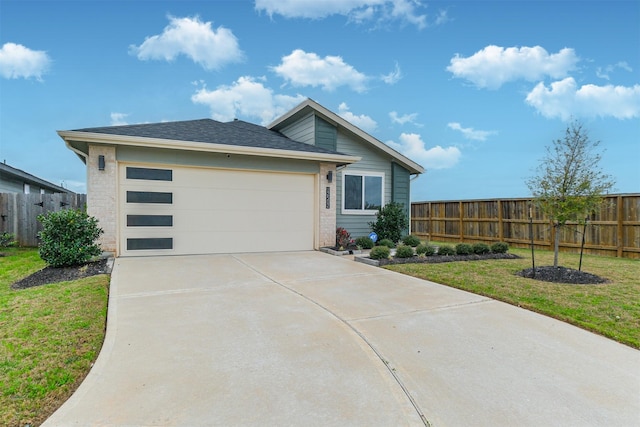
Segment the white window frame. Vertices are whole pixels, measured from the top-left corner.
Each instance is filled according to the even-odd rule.
[[[379,172],[355,170],[342,170],[342,177],[341,213],[348,215],[374,215],[378,213],[378,209],[345,209],[345,199],[346,195],[345,188],[347,175],[364,177],[368,176],[373,177],[381,177],[381,206],[385,205],[385,172]],[[365,188],[364,181],[363,179],[362,196],[363,204],[365,200]]]

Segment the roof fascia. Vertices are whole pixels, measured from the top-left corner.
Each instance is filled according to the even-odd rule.
[[[73,131],[57,131],[58,134],[70,148],[72,142],[79,142],[87,144],[96,144],[118,146],[133,146],[149,148],[160,148],[176,150],[206,152],[230,154],[294,159],[318,161],[341,164],[348,164],[358,162],[361,157],[340,154],[305,152],[266,148],[186,141],[109,134]]]
[[[382,151],[391,156],[399,163],[408,169],[411,174],[420,174],[425,172],[423,167],[357,127],[338,115],[327,109],[313,100],[308,98],[288,112],[271,123],[266,127],[269,129],[277,128],[304,110],[308,108],[312,109],[324,119],[334,125],[340,126]]]

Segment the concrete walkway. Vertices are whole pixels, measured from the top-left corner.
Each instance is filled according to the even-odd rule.
[[[556,320],[472,294],[318,252],[276,254],[255,254],[117,259],[112,276],[107,337],[96,364],[77,392],[43,425],[48,426],[227,426],[246,425],[275,426],[397,426],[408,425],[457,426],[640,426],[640,352]]]

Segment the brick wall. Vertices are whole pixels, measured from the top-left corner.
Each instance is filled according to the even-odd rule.
[[[319,221],[320,225],[319,242],[319,247],[331,246],[335,246],[336,220],[336,169],[334,164],[328,164],[320,163],[319,196],[320,197],[319,204],[320,210]],[[329,188],[330,194],[329,202],[330,206],[327,210],[326,205],[326,199],[327,187]],[[327,175],[330,170],[333,175],[332,183],[328,183]]]
[[[87,160],[87,210],[88,214],[98,219],[99,225],[104,231],[99,242],[103,251],[116,252],[117,250],[116,244],[117,226],[116,222],[117,216],[117,168],[115,152],[115,147],[104,146],[100,145],[89,145],[89,156]],[[100,155],[104,155],[105,159],[105,169],[101,171],[98,166],[98,159]]]

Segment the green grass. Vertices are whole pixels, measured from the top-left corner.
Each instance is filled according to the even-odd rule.
[[[596,285],[577,285],[542,282],[517,276],[515,272],[531,267],[531,252],[524,249],[511,249],[508,251],[524,258],[516,260],[492,260],[435,264],[408,264],[387,266],[388,269],[486,296],[553,317],[602,335],[635,348],[640,348],[640,260],[584,255],[581,270],[609,279],[608,283]],[[559,265],[578,269],[579,254],[560,253]],[[553,265],[553,251],[535,251],[536,266]]]
[[[21,290],[12,290],[10,286],[16,281],[44,267],[45,263],[39,257],[36,249],[11,248],[2,250],[6,255],[0,261],[0,426],[12,426],[39,425],[69,397],[85,377],[98,354],[104,338],[107,304],[109,275],[100,275],[70,282],[64,282]]]

